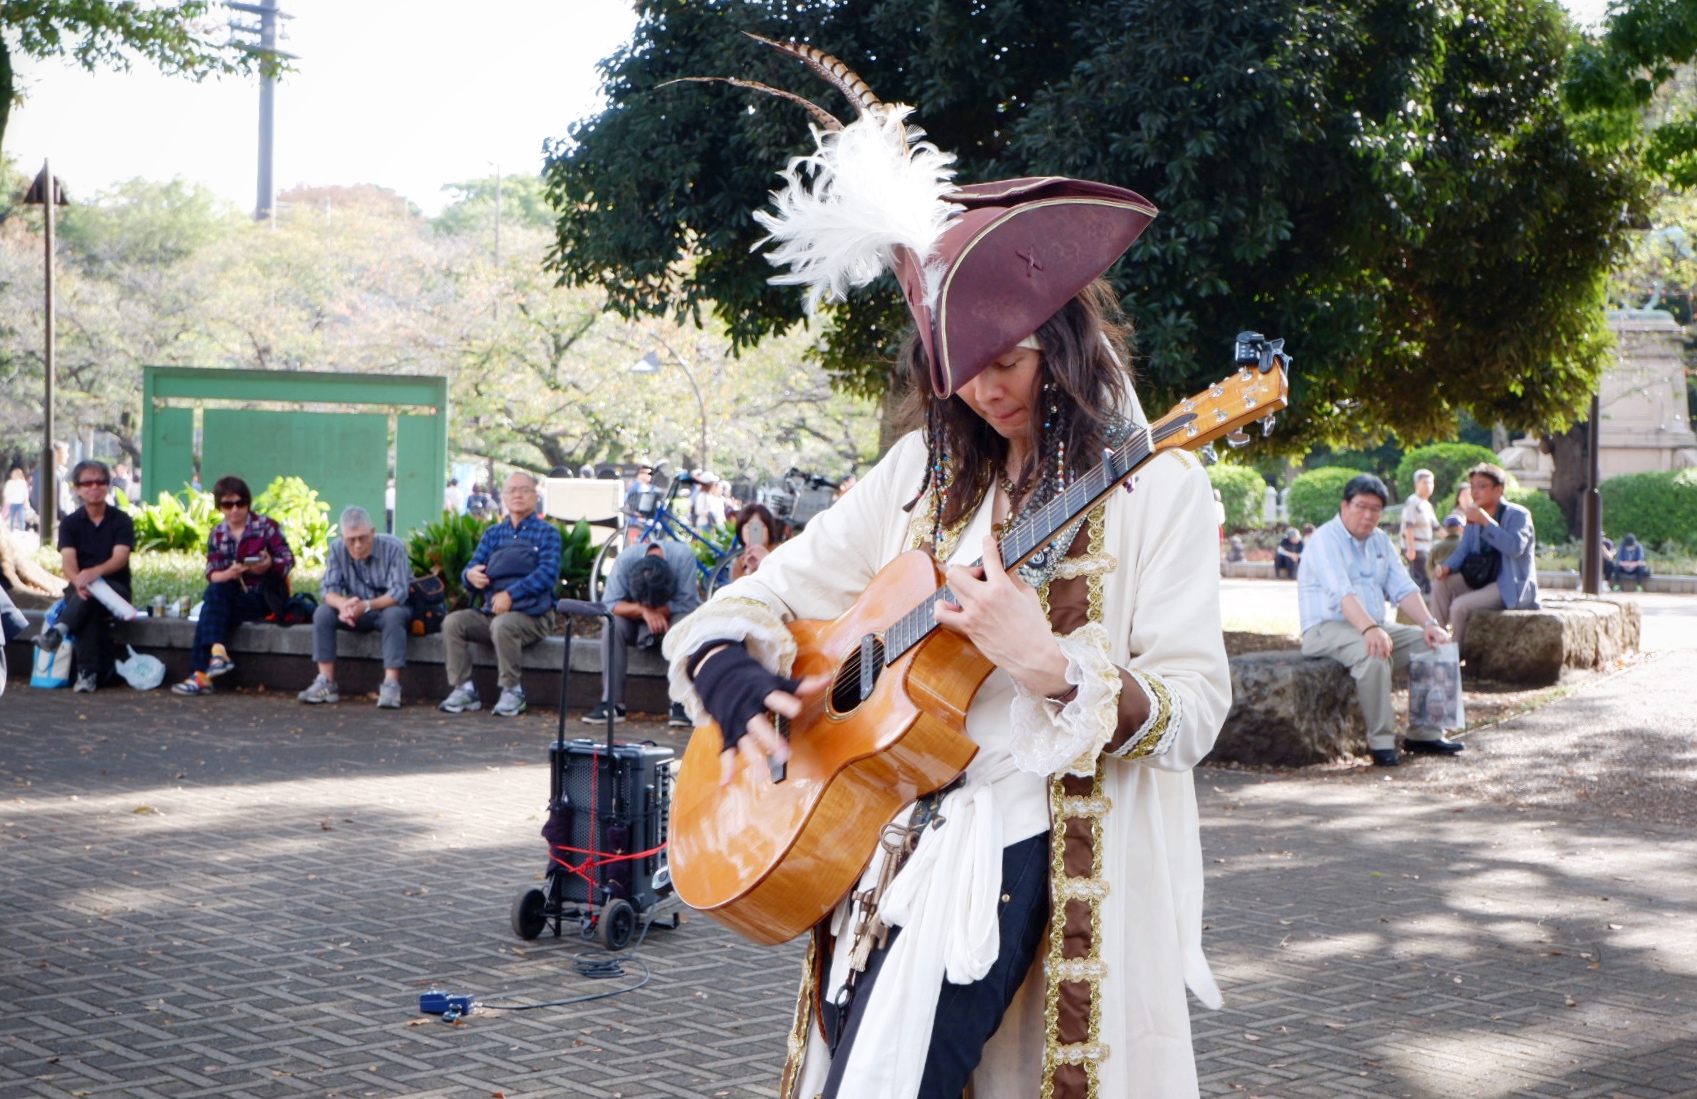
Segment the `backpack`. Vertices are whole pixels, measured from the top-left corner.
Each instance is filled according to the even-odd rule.
[[[416,637],[440,632],[443,620],[447,613],[446,586],[439,574],[433,573],[413,579],[409,584],[407,602],[411,614],[410,631]]]
[[[311,622],[319,603],[318,599],[310,593],[301,593],[290,596],[275,613],[268,617],[279,626],[288,626]]]

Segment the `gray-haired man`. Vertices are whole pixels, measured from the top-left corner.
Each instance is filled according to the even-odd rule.
[[[352,505],[342,512],[340,524],[341,537],[331,544],[321,588],[322,601],[313,616],[313,657],[319,672],[312,685],[297,696],[301,702],[312,704],[339,702],[339,689],[334,677],[338,629],[362,631],[382,629],[384,676],[377,701],[380,708],[399,708],[401,701],[401,672],[404,667],[411,614],[406,602],[411,576],[406,546],[397,536],[376,533],[368,511]]]

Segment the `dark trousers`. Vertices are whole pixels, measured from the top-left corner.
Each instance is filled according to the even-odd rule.
[[[1408,562],[1408,570],[1410,577],[1423,595],[1431,595],[1431,582],[1428,571],[1429,559],[1429,550],[1418,550],[1414,559]]]
[[[104,679],[111,671],[112,651],[109,636],[110,625],[114,620],[110,612],[97,600],[81,598],[74,587],[67,587],[64,594],[65,605],[57,624],[73,638],[74,665],[77,675],[92,673]],[[132,592],[128,584],[115,583],[108,577],[107,582],[117,594],[129,601]]]
[[[234,628],[244,622],[261,621],[271,612],[264,586],[248,591],[239,579],[209,584],[205,591],[191,651],[191,665],[194,671],[207,671],[210,665],[211,649],[214,644],[225,644]]]
[[[997,960],[984,977],[966,986],[944,982],[937,1005],[929,1050],[918,1096],[922,1099],[959,1099],[982,1056],[983,1048],[999,1026],[1007,1008],[1030,969],[1049,917],[1049,834],[1044,833],[1003,849],[1002,894],[1005,898],[999,908],[1000,946]],[[848,1014],[841,1041],[834,1055],[823,1093],[824,1099],[836,1098],[859,1026],[888,949],[902,933],[900,928],[892,929],[885,949],[873,951]],[[838,1011],[828,1003],[823,1012],[827,1035],[838,1025]],[[840,941],[837,949],[848,949],[850,944]]]
[[[1298,559],[1284,553],[1276,552],[1274,557],[1275,579],[1287,578],[1293,580],[1297,579],[1297,572],[1299,565]]]
[[[608,620],[603,632],[602,644],[603,682],[602,701],[615,706],[623,704],[630,648],[636,644],[645,624],[642,620],[613,616]]]

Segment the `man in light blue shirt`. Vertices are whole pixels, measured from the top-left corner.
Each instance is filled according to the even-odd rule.
[[[1530,510],[1502,499],[1508,474],[1495,464],[1483,463],[1468,471],[1473,503],[1462,512],[1466,523],[1459,546],[1433,571],[1433,606],[1438,618],[1451,629],[1459,646],[1464,642],[1468,617],[1473,611],[1497,609],[1522,610],[1539,608],[1536,563],[1536,533]],[[1464,570],[1470,558],[1477,558],[1479,587],[1471,584]]]
[[[1410,658],[1450,639],[1429,611],[1394,544],[1378,525],[1390,493],[1381,479],[1363,473],[1346,484],[1338,515],[1322,525],[1306,543],[1297,582],[1303,653],[1334,658],[1351,670],[1366,723],[1369,750],[1375,766],[1398,766],[1391,686],[1392,670],[1406,665]],[[1464,745],[1444,740],[1441,728],[1411,725],[1405,742],[1409,751],[1449,755],[1461,751]],[[1396,604],[1423,627],[1405,626],[1384,620],[1387,600]]]

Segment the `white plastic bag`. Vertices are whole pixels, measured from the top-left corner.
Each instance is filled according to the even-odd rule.
[[[1458,645],[1452,642],[1439,645],[1432,651],[1411,656],[1409,667],[1409,723],[1410,728],[1427,726],[1455,730],[1466,728]]]
[[[114,669],[132,688],[145,691],[157,688],[162,684],[166,673],[166,667],[163,661],[156,657],[146,654],[137,654],[132,646],[127,646],[129,655],[128,659],[115,662]]]

